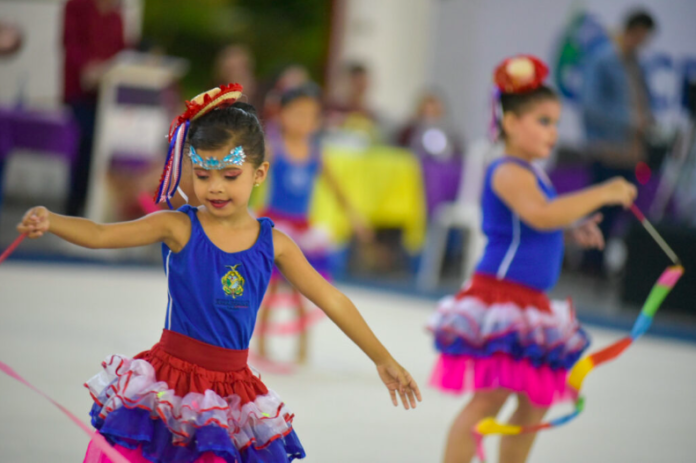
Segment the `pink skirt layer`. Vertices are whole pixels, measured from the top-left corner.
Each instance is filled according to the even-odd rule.
[[[430,385],[443,391],[458,394],[485,390],[506,389],[516,393],[524,393],[534,405],[541,407],[548,407],[557,403],[576,399],[575,393],[566,384],[568,370],[552,370],[547,366],[535,367],[527,360],[516,361],[507,354],[498,353],[488,358],[476,358],[468,356],[441,354],[437,362],[430,379]]]
[[[112,460],[105,455],[91,440],[90,442],[83,463],[112,463]],[[144,457],[140,448],[134,449],[132,450],[119,445],[112,446],[127,459],[130,463],[152,463]],[[197,459],[196,459],[194,463],[225,463],[224,459],[217,456],[211,452],[207,452]]]

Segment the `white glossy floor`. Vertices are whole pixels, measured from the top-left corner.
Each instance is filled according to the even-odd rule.
[[[411,463],[438,462],[447,426],[465,400],[441,395],[427,388],[426,379],[434,357],[429,338],[422,328],[433,302],[348,287],[344,291],[354,300],[377,334],[421,384],[425,399],[414,412],[393,408],[368,359],[325,319],[312,330],[311,364],[291,375],[264,374],[264,381],[284,398],[296,414],[295,428],[308,452],[307,462],[342,462]],[[162,273],[153,270],[107,269],[102,267],[34,265],[7,263],[0,266],[0,359],[86,421],[91,400],[81,383],[98,371],[102,358],[116,352],[131,355],[152,345],[158,338],[164,316],[165,284]],[[586,381],[587,409],[583,416],[567,427],[542,434],[532,455],[531,462],[696,462],[696,440],[693,436],[693,421],[696,414],[696,345],[645,337],[615,363],[598,370]],[[47,401],[10,378],[0,374],[0,463],[46,462],[81,462],[88,438]],[[605,345],[624,333],[591,329],[596,347]],[[292,345],[289,339],[274,341],[274,352],[280,357]],[[489,441],[490,461],[496,461],[495,438]]]

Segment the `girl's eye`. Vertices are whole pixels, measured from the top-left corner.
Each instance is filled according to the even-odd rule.
[[[225,179],[230,180],[235,180],[241,175],[239,174],[227,174],[229,175],[225,175]]]
[[[539,121],[542,125],[547,126],[552,124],[551,118],[546,117],[543,117],[539,118]]]
[[[200,180],[205,180],[209,178],[209,176],[205,175],[197,175],[197,178]]]

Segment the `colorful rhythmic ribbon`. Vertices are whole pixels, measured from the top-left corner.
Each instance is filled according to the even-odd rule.
[[[631,209],[641,223],[670,258],[675,265],[668,267],[661,275],[649,294],[633,327],[629,336],[625,337],[603,349],[587,356],[578,361],[571,370],[566,383],[577,398],[572,412],[568,414],[544,423],[531,426],[521,426],[501,423],[493,418],[487,418],[477,423],[473,431],[477,446],[477,457],[482,463],[486,463],[485,450],[483,444],[484,437],[491,435],[515,435],[533,433],[564,425],[574,420],[583,412],[585,405],[585,398],[580,394],[584,380],[593,369],[620,356],[630,345],[647,332],[660,305],[684,273],[684,268],[680,265],[678,257],[640,211],[633,205]]]

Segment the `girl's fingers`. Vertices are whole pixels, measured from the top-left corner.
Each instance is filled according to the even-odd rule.
[[[410,409],[409,403],[404,392],[402,388],[398,390],[401,401],[405,409],[408,410]]]
[[[389,389],[389,391],[391,398],[392,402],[395,407],[398,406],[398,402],[396,396],[396,391],[392,389]]]
[[[407,393],[409,401],[411,408],[416,408],[416,401],[413,390],[409,387],[407,390]]]
[[[413,390],[418,401],[421,402],[422,400],[422,398],[421,393],[417,384],[415,380],[411,379],[410,386],[411,389]]]

